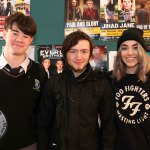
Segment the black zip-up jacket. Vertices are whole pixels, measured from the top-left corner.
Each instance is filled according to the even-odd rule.
[[[92,70],[89,64],[86,71],[79,76],[80,77],[75,78],[73,72],[66,66],[64,69],[62,74],[59,74],[49,79],[43,91],[43,94],[41,99],[41,103],[39,107],[38,123],[39,131],[39,144],[38,146],[39,150],[46,150],[50,149],[61,150],[114,150],[115,144],[115,136],[114,113],[114,108],[113,104],[112,95],[109,84],[102,73],[97,73]],[[101,121],[98,124],[98,115]],[[51,148],[48,147],[52,144]]]

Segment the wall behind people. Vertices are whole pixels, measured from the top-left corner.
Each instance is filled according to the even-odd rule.
[[[64,24],[65,10],[65,0],[43,0],[45,1],[37,0],[30,0],[31,2],[31,15],[35,20],[37,24],[38,30],[33,42],[33,45],[35,45],[35,59],[37,62],[37,46],[40,45],[47,45],[58,44],[62,44],[62,43],[64,39],[64,30],[65,22]],[[96,40],[92,40],[94,44],[107,45],[107,50],[116,50],[116,42],[112,42]],[[0,51],[1,53],[1,48],[4,44],[4,41],[0,41]]]

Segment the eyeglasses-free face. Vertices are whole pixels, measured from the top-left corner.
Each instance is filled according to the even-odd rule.
[[[75,46],[71,47],[72,48],[68,51],[66,56],[68,65],[72,68],[73,71],[77,73],[81,73],[85,70],[90,58],[90,46],[89,41],[85,40],[80,40]]]
[[[139,60],[139,47],[137,42],[133,40],[130,40],[123,42],[120,48],[122,61],[123,61],[126,66],[127,72],[127,73],[131,73],[131,74],[136,72],[138,66]]]

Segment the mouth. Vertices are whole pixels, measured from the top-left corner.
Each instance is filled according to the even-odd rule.
[[[126,57],[127,60],[134,60],[135,58],[136,57],[132,58],[134,57],[130,58],[132,57]]]
[[[82,65],[82,62],[73,62],[78,66]]]
[[[132,62],[131,63],[137,60],[136,59],[135,57],[130,58],[132,57],[126,57],[126,61],[128,62]]]
[[[20,47],[18,48],[24,47],[22,45],[18,44],[14,44],[15,47]]]
[[[136,59],[136,57],[127,57],[125,58],[131,60]]]

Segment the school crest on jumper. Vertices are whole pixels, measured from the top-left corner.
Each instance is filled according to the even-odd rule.
[[[0,139],[4,136],[7,130],[7,122],[5,116],[2,112],[1,110],[0,112]]]
[[[33,89],[37,91],[41,90],[40,89],[40,81],[36,79],[35,80]]]

